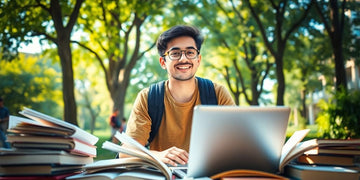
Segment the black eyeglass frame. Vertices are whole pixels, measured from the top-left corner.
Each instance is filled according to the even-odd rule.
[[[171,61],[176,61],[180,60],[183,54],[185,54],[185,57],[192,60],[197,58],[200,53],[200,50],[199,50],[195,48],[191,48],[189,49],[182,50],[178,49],[172,49],[163,54],[163,57],[168,56]],[[172,50],[177,50],[181,52],[181,54],[178,59],[172,59],[169,54],[170,51],[174,51]],[[197,53],[195,57],[194,58],[190,58],[188,57],[186,52],[189,50],[196,50]]]

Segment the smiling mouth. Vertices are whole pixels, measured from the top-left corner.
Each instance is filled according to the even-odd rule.
[[[180,66],[182,67],[177,67],[177,69],[182,69],[180,70],[185,69],[190,69],[190,66]]]
[[[193,66],[190,64],[184,64],[176,66],[177,69],[182,70],[189,69]]]

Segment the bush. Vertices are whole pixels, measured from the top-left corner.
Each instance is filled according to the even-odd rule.
[[[360,91],[354,91],[350,92],[342,91],[338,91],[334,97],[334,99],[330,99],[328,103],[324,101],[319,102],[319,106],[322,110],[319,116],[316,120],[319,126],[319,136],[322,136],[324,138],[334,138],[338,139],[359,138],[360,136]]]

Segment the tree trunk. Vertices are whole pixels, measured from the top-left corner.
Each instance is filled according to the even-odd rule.
[[[306,106],[307,108],[306,103],[306,96],[307,92],[304,86],[302,91],[301,89],[301,107],[302,107],[300,111],[300,114],[302,118],[306,120],[307,119]]]
[[[78,126],[77,119],[77,113],[75,97],[74,92],[74,84],[72,58],[71,50],[70,45],[70,39],[72,30],[75,24],[82,4],[84,0],[77,0],[73,10],[68,20],[68,24],[64,26],[64,18],[61,10],[61,6],[59,0],[50,0],[50,8],[48,9],[51,15],[53,21],[57,36],[56,38],[51,38],[56,44],[58,48],[58,54],[60,58],[62,70],[62,77],[63,75],[62,82],[63,89],[64,111],[64,115],[63,119],[67,122],[71,123]]]
[[[333,48],[335,63],[335,65],[336,87],[337,91],[341,90],[343,87],[346,91],[347,83],[344,60],[342,46],[343,42],[343,37],[344,21],[343,17],[345,12],[344,13],[344,9],[346,1],[344,0],[342,8],[338,6],[338,1],[336,0],[331,0],[330,2],[332,26],[333,33],[331,35],[331,41]]]
[[[285,79],[283,69],[283,53],[284,49],[280,49],[279,47],[278,52],[278,56],[275,56],[276,70],[276,74],[278,82],[277,93],[277,97],[276,104],[279,105],[284,105],[284,101],[285,85]]]
[[[336,36],[332,38],[332,42],[334,55],[335,67],[336,85],[336,89],[337,91],[341,90],[341,88],[347,89],[347,81],[345,67],[343,55],[342,46],[342,41],[337,33],[334,33],[334,36]]]
[[[70,45],[70,41],[68,40],[60,39],[59,37],[58,50],[58,54],[60,58],[61,61],[62,73],[63,78],[62,79],[63,90],[64,110],[64,120],[75,125],[79,125],[77,123],[77,114],[75,98],[74,91],[74,84],[72,58]]]
[[[121,121],[122,118],[126,118],[125,116],[124,109],[126,93],[127,85],[129,83],[120,82],[122,83],[118,83],[117,86],[119,88],[116,88],[112,91],[111,96],[113,103],[113,110],[119,110],[119,112],[118,116]]]
[[[343,33],[345,17],[345,12],[346,0],[342,1],[332,0],[329,1],[329,12],[322,12],[320,6],[316,0],[313,0],[316,5],[316,9],[320,16],[320,17],[324,24],[325,28],[328,33],[331,40],[331,46],[332,44],[335,66],[335,73],[336,81],[335,86],[337,91],[342,89],[347,90],[347,80],[346,76],[345,65],[342,46],[343,42]],[[342,3],[341,4],[340,8],[338,3]],[[325,13],[329,13],[328,17]]]

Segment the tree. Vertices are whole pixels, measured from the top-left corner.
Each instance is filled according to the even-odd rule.
[[[312,0],[315,5],[315,8],[318,13],[320,17],[320,21],[324,25],[325,29],[328,34],[332,46],[333,54],[335,65],[335,75],[336,81],[335,86],[337,91],[344,88],[345,91],[347,88],[347,81],[345,69],[344,50],[344,37],[345,27],[347,19],[345,15],[346,11],[352,7],[347,7],[347,1],[345,0],[342,1],[334,0],[325,1],[321,0]]]
[[[98,62],[105,75],[106,82],[106,86],[113,102],[113,111],[119,110],[119,118],[124,117],[124,110],[126,94],[130,79],[131,72],[139,59],[155,45],[155,40],[148,40],[142,39],[142,34],[151,34],[145,23],[151,22],[155,16],[161,12],[161,7],[165,5],[166,1],[156,0],[147,0],[135,1],[131,0],[117,1],[108,1],[100,0],[95,2],[90,2],[85,5],[81,18],[80,25],[89,38],[83,41],[72,41],[75,43],[88,50]],[[143,44],[145,48],[142,48]]]
[[[281,0],[277,3],[272,0],[264,1],[259,1],[255,2],[248,0],[245,1],[249,8],[251,13],[255,20],[257,24],[265,45],[269,51],[275,59],[276,71],[276,76],[278,84],[277,90],[277,94],[276,105],[284,105],[285,81],[283,69],[284,67],[284,54],[287,43],[287,41],[294,31],[298,28],[305,19],[310,9],[311,9],[312,3],[308,3],[301,1]]]
[[[97,93],[96,91],[91,88],[88,88],[88,81],[83,80],[79,80],[78,82],[78,86],[80,86],[78,89],[78,93],[81,97],[81,101],[77,103],[80,104],[88,111],[90,122],[90,133],[94,133],[95,126],[96,120],[100,113],[100,106],[101,105],[92,103],[93,102],[93,98],[92,96]]]
[[[319,76],[323,75],[330,79],[332,78],[331,71],[334,65],[326,60],[331,56],[331,49],[329,44],[327,44],[325,39],[314,36],[305,35],[308,30],[307,28],[300,28],[296,35],[289,39],[289,41],[292,46],[288,46],[287,52],[285,53],[284,57],[292,60],[285,64],[284,69],[286,73],[286,88],[287,86],[285,98],[288,105],[300,110],[300,116],[303,121],[302,125],[305,125],[306,121],[305,121],[308,117],[308,107],[312,105],[312,94],[315,92],[321,92],[322,86]]]
[[[245,6],[238,2],[230,1],[222,1],[202,0],[201,3],[188,2],[186,1],[178,3],[174,11],[178,11],[182,12],[184,17],[188,19],[195,19],[191,22],[198,26],[202,27],[204,32],[206,32],[206,40],[202,49],[203,56],[205,60],[202,61],[208,69],[207,72],[214,68],[218,71],[213,74],[220,73],[225,81],[228,88],[234,97],[235,103],[239,105],[241,100],[242,94],[247,104],[254,105],[259,105],[260,96],[264,91],[263,89],[264,81],[267,77],[272,65],[270,58],[264,59],[266,49],[261,47],[261,38],[253,32],[254,22],[249,21],[249,16],[243,13],[247,11]],[[187,6],[186,10],[177,10],[176,8],[182,8]],[[209,78],[209,72],[206,73]]]
[[[216,0],[216,6],[226,17],[221,21],[228,23],[227,29],[224,31],[231,35],[225,36],[221,36],[222,33],[218,32],[210,23],[208,26],[217,36],[221,43],[226,48],[236,56],[230,57],[231,61],[231,65],[225,65],[226,72],[224,76],[231,91],[235,96],[240,95],[240,91],[244,95],[246,102],[250,105],[259,105],[259,101],[260,97],[263,92],[264,82],[268,75],[272,64],[268,58],[265,59],[261,57],[267,56],[262,46],[256,33],[253,29],[254,23],[248,16],[244,16],[244,6],[240,3],[238,4],[231,1],[230,6],[226,7],[226,3],[221,3]],[[233,67],[235,72],[232,76],[236,79],[236,83],[230,83],[229,67]],[[231,84],[237,84],[236,88],[231,87]],[[239,96],[235,100],[238,105],[239,103]],[[202,18],[206,19],[205,13]],[[250,74],[250,76],[246,76],[246,74]],[[210,22],[208,19],[206,22]]]
[[[43,1],[37,0],[22,1],[20,0],[12,0],[1,4],[3,9],[1,17],[3,18],[0,25],[2,30],[0,34],[1,39],[1,54],[3,58],[12,59],[16,54],[21,42],[29,42],[29,37],[37,36],[52,42],[56,45],[61,64],[63,79],[62,83],[64,107],[64,120],[76,125],[77,125],[77,115],[74,91],[74,83],[72,57],[70,43],[71,34],[78,17],[80,8],[84,0],[79,0],[66,2],[57,0],[52,0],[48,3]]]

